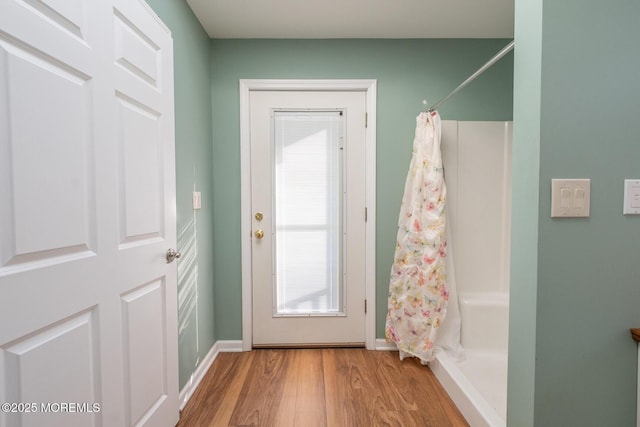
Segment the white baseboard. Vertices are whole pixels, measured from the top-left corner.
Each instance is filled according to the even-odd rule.
[[[397,350],[397,345],[393,342],[389,342],[389,343],[383,338],[378,338],[377,337],[376,342],[375,350],[382,351],[393,351]]]
[[[243,344],[242,340],[218,340],[215,344],[219,346],[219,352],[243,352]]]
[[[214,344],[201,362],[191,376],[189,380],[182,389],[179,394],[179,409],[182,411],[197,388],[219,353],[224,352],[242,352],[242,341],[238,340],[219,340]]]
[[[209,351],[199,365],[198,365],[185,385],[179,393],[179,409],[182,411],[198,386],[206,373],[217,356],[219,352],[216,342]]]

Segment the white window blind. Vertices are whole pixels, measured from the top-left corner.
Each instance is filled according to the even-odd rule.
[[[343,191],[342,113],[338,111],[276,111],[273,116],[274,168],[275,172],[274,181],[275,232],[274,247],[276,315],[335,315],[343,312]]]

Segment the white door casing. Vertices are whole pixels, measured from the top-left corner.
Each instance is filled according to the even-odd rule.
[[[31,413],[0,411],[0,426],[118,426],[131,425],[174,426],[178,418],[176,263],[167,264],[164,258],[167,248],[176,246],[173,84],[173,57],[171,33],[144,2],[137,0],[50,0],[30,1],[6,0],[0,4],[0,326],[0,402],[31,405]]]
[[[365,108],[368,115],[368,127],[364,130],[366,142],[357,154],[354,147],[352,156],[361,155],[365,173],[359,178],[353,177],[350,184],[364,186],[363,199],[354,204],[361,204],[359,220],[362,225],[357,225],[354,219],[346,221],[354,221],[346,227],[358,236],[357,228],[362,227],[362,234],[354,239],[364,243],[360,250],[364,252],[361,263],[352,257],[353,265],[346,264],[347,275],[364,285],[364,295],[368,307],[364,324],[364,338],[367,348],[375,348],[375,147],[375,80],[329,80],[325,81],[303,80],[240,80],[241,102],[242,178],[242,214],[243,292],[243,350],[250,350],[253,344],[276,343],[273,336],[264,338],[266,332],[276,327],[272,324],[262,327],[263,322],[272,321],[271,310],[270,257],[264,257],[264,249],[271,250],[269,218],[270,212],[265,216],[265,220],[256,223],[252,209],[252,192],[255,210],[267,210],[263,206],[271,204],[270,190],[256,198],[256,188],[251,185],[252,173],[256,173],[251,162],[270,165],[270,153],[251,150],[251,133],[257,111],[252,111],[252,105],[264,101],[262,108],[268,117],[270,108],[268,99],[281,93],[288,101],[278,106],[297,109],[311,107],[320,109],[335,108],[330,99],[341,94],[336,92],[352,93],[353,99],[361,99],[364,106],[350,107],[352,115],[346,111],[346,122],[363,124]],[[310,331],[319,331],[321,323],[328,325],[339,319],[326,321],[327,317],[313,318],[304,318],[304,332],[295,333],[300,318],[286,319],[277,317],[278,326],[291,320],[290,339],[279,343],[313,344],[362,341],[362,330],[358,333],[358,326],[344,326],[344,334],[338,334],[332,339],[319,340],[307,337]],[[354,314],[358,310],[360,317],[364,311],[362,295],[357,292],[347,297],[347,317],[351,311],[352,319],[357,320]],[[266,226],[265,239],[253,247],[254,255],[263,256],[263,261],[256,264],[252,255],[253,229],[257,226]],[[297,94],[285,94],[292,91],[318,95],[316,105],[305,105],[303,101],[294,100]],[[256,294],[251,281],[262,276],[262,282],[267,283],[265,295]],[[258,312],[253,312],[255,298],[265,302],[256,305]],[[269,126],[268,119],[263,116],[262,126]],[[362,275],[359,279],[356,273],[361,267]],[[365,211],[367,207],[367,221],[363,223]],[[265,192],[261,186],[259,193]]]

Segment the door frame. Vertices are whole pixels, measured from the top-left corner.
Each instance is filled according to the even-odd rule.
[[[365,202],[367,210],[367,220],[365,226],[365,296],[367,303],[367,310],[365,314],[365,344],[367,349],[371,350],[375,349],[376,297],[375,276],[376,177],[376,100],[377,80],[373,79],[324,80],[276,79],[239,79],[240,103],[241,175],[241,255],[242,277],[242,351],[252,350],[252,263],[251,246],[252,242],[251,201],[251,178],[250,131],[250,91],[339,91],[366,92],[367,127],[365,136],[366,156],[365,162],[366,174]]]

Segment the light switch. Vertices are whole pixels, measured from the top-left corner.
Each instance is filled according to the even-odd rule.
[[[590,209],[590,179],[552,179],[551,217],[556,218],[565,218],[588,217]]]
[[[624,199],[623,214],[628,215],[636,215],[640,214],[640,180],[632,179],[624,179]]]
[[[634,208],[640,208],[640,191],[637,187],[632,190],[631,197],[631,207]]]
[[[574,191],[574,205],[577,209],[581,209],[584,208],[585,202],[585,190],[582,188],[576,188]]]
[[[201,192],[194,191],[192,197],[193,209],[201,209]]]
[[[567,188],[561,188],[560,191],[560,204],[561,208],[565,208],[567,209],[571,207],[572,192],[571,189]]]

